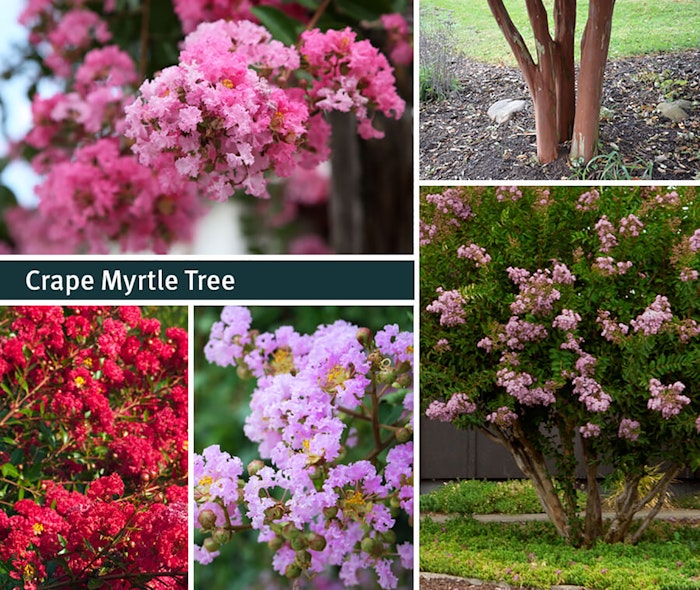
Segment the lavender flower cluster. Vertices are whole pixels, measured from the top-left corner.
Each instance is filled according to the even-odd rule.
[[[396,588],[398,569],[412,569],[413,546],[409,541],[397,542],[395,526],[402,510],[412,523],[413,507],[413,461],[412,424],[413,335],[389,324],[373,336],[370,331],[340,320],[304,336],[288,326],[263,334],[251,330],[251,313],[245,308],[227,307],[213,328],[205,350],[207,360],[222,366],[235,366],[239,374],[257,379],[244,432],[257,445],[261,459],[249,464],[247,482],[240,461],[213,445],[195,459],[196,526],[208,535],[202,547],[195,547],[195,559],[204,564],[211,562],[234,532],[244,525],[258,531],[258,539],[274,549],[273,569],[291,579],[312,578],[332,566],[340,567],[339,577],[346,586],[356,585],[362,572],[373,569],[381,588]],[[401,415],[388,425],[380,421],[378,407],[387,399],[403,395]],[[372,448],[363,459],[348,460],[361,447],[361,433],[370,432]]]

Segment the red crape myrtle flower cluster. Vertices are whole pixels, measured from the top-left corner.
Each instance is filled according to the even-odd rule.
[[[139,307],[7,307],[0,311],[0,585],[4,588],[186,588],[187,573],[187,331],[176,326],[163,331],[159,320],[143,316]]]

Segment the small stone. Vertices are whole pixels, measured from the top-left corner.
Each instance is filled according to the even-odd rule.
[[[513,113],[521,111],[526,107],[526,100],[516,99],[504,99],[496,102],[488,109],[487,113],[490,118],[498,124],[500,124],[510,119]]]
[[[670,102],[662,102],[657,105],[657,110],[667,118],[674,122],[682,121],[688,117],[686,110],[692,108],[692,104],[690,101],[682,99]]]

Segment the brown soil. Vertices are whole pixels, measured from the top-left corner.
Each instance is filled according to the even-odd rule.
[[[485,64],[461,58],[455,65],[459,88],[447,100],[423,103],[420,108],[420,178],[424,180],[560,180],[583,178],[567,162],[568,145],[562,144],[559,159],[545,167],[537,162],[534,128],[534,114],[528,91],[519,69]],[[597,170],[589,170],[584,179],[607,179],[647,178],[650,167],[652,180],[700,180],[700,49],[610,61],[606,66],[600,133],[601,153],[619,156],[618,165],[604,174],[605,161],[597,160]],[[494,124],[485,112],[492,104],[504,98],[525,98],[529,102],[526,108],[501,125]],[[688,119],[675,123],[664,117],[655,109],[658,103],[679,97],[693,102]]]

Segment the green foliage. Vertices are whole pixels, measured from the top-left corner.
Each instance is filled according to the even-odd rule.
[[[505,582],[517,587],[531,587],[544,588],[556,584],[566,584],[606,590],[697,590],[700,586],[697,574],[700,569],[700,528],[687,524],[655,523],[637,546],[600,544],[588,549],[575,549],[565,544],[548,523],[535,522],[512,524],[478,522],[470,518],[457,518],[441,524],[425,518],[421,523],[420,570]]]
[[[574,172],[573,179],[584,180],[649,180],[653,178],[653,172],[654,162],[638,158],[633,161],[627,161],[618,150],[613,150],[605,154],[599,154],[586,163],[575,161],[571,162]]]
[[[448,482],[428,493],[420,496],[420,512],[454,513],[466,515],[477,514],[511,514],[538,513],[542,511],[542,507],[531,483],[527,480],[510,480],[501,482],[472,480],[464,480],[455,482]]]

